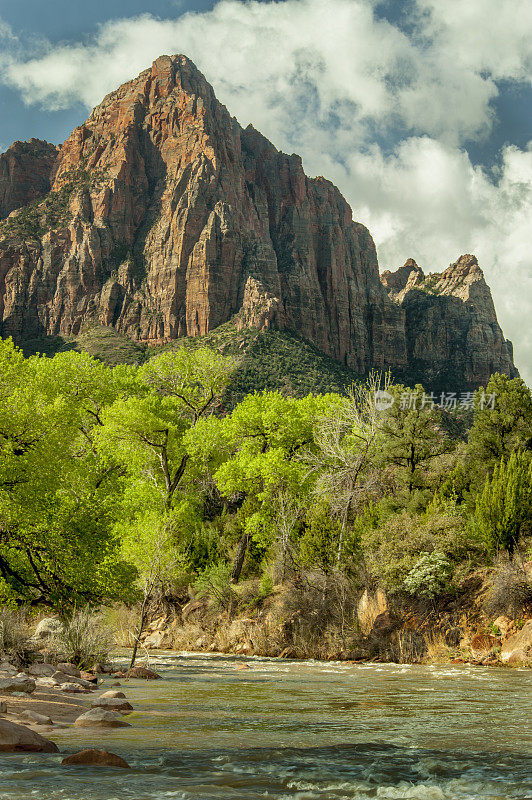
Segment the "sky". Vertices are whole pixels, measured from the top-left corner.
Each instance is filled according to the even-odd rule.
[[[532,71],[532,3],[528,0],[272,0],[246,2],[242,0],[93,0],[81,3],[70,0],[0,0],[0,152],[16,139],[41,138],[60,144],[104,95],[137,74],[161,54],[184,53],[192,59],[215,88],[218,97],[245,127],[250,121],[280,149],[301,154],[307,175],[323,175],[336,183],[352,207],[354,218],[368,226],[376,242],[381,269],[396,268],[411,256],[428,272],[443,270],[463,253],[475,253],[490,285],[504,334],[514,342],[516,364],[528,383],[532,383]]]

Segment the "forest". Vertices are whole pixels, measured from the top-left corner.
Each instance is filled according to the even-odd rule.
[[[495,373],[486,387],[442,404],[420,385],[411,388],[393,383],[389,375],[374,375],[339,392],[294,397],[277,391],[255,392],[233,405],[226,391],[239,360],[204,347],[163,351],[141,365],[107,365],[83,352],[27,357],[8,339],[0,347],[0,602],[5,606],[51,609],[67,618],[75,610],[120,604],[140,610],[142,630],[153,603],[174,598],[208,598],[227,612],[256,607],[280,585],[314,584],[325,598],[330,586],[344,586],[357,596],[365,589],[382,589],[389,595],[433,604],[456,593],[471,572],[503,569],[504,611],[531,602],[532,587],[518,572],[531,553],[532,487],[532,396],[524,381]]]

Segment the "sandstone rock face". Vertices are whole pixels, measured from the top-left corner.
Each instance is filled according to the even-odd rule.
[[[522,664],[528,666],[532,665],[532,620],[528,620],[520,631],[507,639],[502,646],[500,657],[502,662],[511,665],[518,665]]]
[[[426,277],[422,269],[411,258],[396,273],[384,272],[380,277],[390,297],[404,310],[408,368],[406,377],[422,378],[426,388],[450,391],[466,388],[476,388],[485,384],[492,373],[499,372],[517,378],[518,372],[514,365],[512,344],[504,336],[498,322],[490,290],[475,256],[466,253],[441,274],[435,273]]]
[[[312,341],[324,351],[360,371],[405,362],[406,353],[402,310],[390,301],[379,280],[376,251],[367,229],[353,221],[351,209],[335,187],[324,178],[308,179],[298,156],[282,154],[254,128],[243,130],[216,99],[210,86],[188,58],[163,56],[137,78],[110,94],[61,147],[55,164],[52,190],[32,217],[24,208],[0,226],[0,314],[3,335],[29,338],[46,334],[76,334],[88,319],[113,326],[135,339],[155,343],[186,335],[202,334],[233,317],[238,326],[291,328]]]
[[[28,142],[16,142],[4,153],[0,155],[0,219],[7,217],[12,211],[41,198],[49,192],[51,187],[52,174],[58,152],[57,147],[44,141],[32,139]]]
[[[498,328],[488,288],[465,261],[441,276],[438,299],[417,288],[427,284],[422,271],[412,262],[380,281],[375,247],[367,228],[353,221],[350,206],[327,179],[306,177],[299,156],[283,154],[250,125],[245,131],[219,102],[203,76],[185,56],[162,56],[147,70],[106,97],[55,154],[49,146],[41,160],[34,195],[41,196],[51,174],[51,190],[38,204],[26,205],[31,194],[22,169],[19,181],[8,180],[3,207],[15,210],[0,225],[0,334],[19,341],[50,335],[77,335],[85,323],[94,322],[115,328],[135,340],[156,344],[187,335],[203,334],[232,319],[237,327],[291,329],[360,374],[376,369],[391,369],[397,375],[413,370],[439,375],[446,358],[472,384],[487,380],[490,370],[513,371],[511,348]]]

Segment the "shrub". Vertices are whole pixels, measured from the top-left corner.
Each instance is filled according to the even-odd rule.
[[[28,653],[31,649],[31,644],[29,640],[29,632],[23,611],[6,607],[0,607],[0,655],[5,658],[14,658],[18,660],[25,660]]]
[[[110,629],[103,622],[100,616],[93,614],[88,608],[74,613],[72,617],[65,622],[62,632],[56,635],[50,643],[49,647],[53,660],[67,661],[82,669],[90,670],[100,663],[107,661],[113,645],[113,640]]]
[[[467,556],[475,555],[474,543],[468,535],[466,524],[462,517],[456,514],[436,512],[431,514],[419,515],[404,511],[388,517],[378,528],[368,528],[361,533],[361,541],[369,578],[373,583],[389,591],[399,591],[404,588],[404,582],[407,576],[414,568],[421,554],[440,553],[452,562],[456,562]]]
[[[231,567],[223,562],[219,563],[208,567],[199,575],[194,585],[197,596],[201,598],[212,596],[223,608],[230,609],[236,597],[235,593],[231,586]]]
[[[515,562],[501,562],[495,568],[492,574],[485,602],[486,611],[493,615],[507,614],[511,616],[516,616],[532,605],[532,584],[523,567]]]
[[[415,595],[429,599],[434,599],[442,593],[448,584],[452,573],[452,567],[448,558],[441,552],[434,551],[433,553],[423,553],[414,566],[409,572],[404,581],[404,585],[409,594]]]

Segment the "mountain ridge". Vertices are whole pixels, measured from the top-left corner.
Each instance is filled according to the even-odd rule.
[[[107,96],[55,153],[41,142],[38,158],[24,151],[18,174],[5,166],[14,153],[0,155],[0,198],[5,197],[0,225],[0,333],[19,341],[46,336],[76,336],[88,322],[112,327],[136,341],[156,346],[186,336],[202,336],[232,319],[238,331],[246,328],[292,330],[359,375],[376,368],[441,382],[451,378],[464,386],[486,382],[493,370],[517,375],[511,349],[498,325],[489,288],[473,263],[460,260],[432,294],[424,277],[396,292],[402,279],[379,276],[376,249],[368,229],[353,220],[351,208],[333,184],[323,178],[307,178],[298,155],[284,155],[250,125],[244,130],[217,99],[204,77],[186,56],[162,56],[148,69]],[[38,182],[28,188],[26,177],[33,163]],[[47,189],[46,166],[50,160],[49,185]]]

